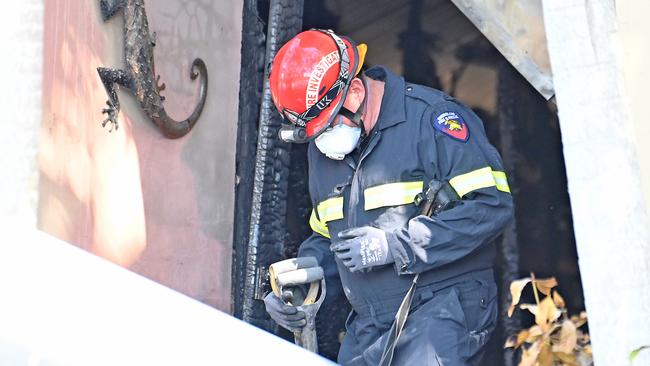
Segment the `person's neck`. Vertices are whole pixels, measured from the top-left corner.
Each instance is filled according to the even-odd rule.
[[[362,117],[364,125],[364,129],[369,133],[374,127],[377,122],[380,111],[382,99],[383,99],[385,83],[382,81],[366,77],[366,81],[368,93],[365,110]]]

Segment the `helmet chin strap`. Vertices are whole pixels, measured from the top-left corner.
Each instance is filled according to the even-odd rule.
[[[363,135],[367,135],[363,123],[362,116],[365,110],[368,98],[369,92],[369,86],[367,82],[363,76],[360,78],[363,83],[364,87],[364,97],[361,103],[356,112],[351,112],[350,110],[343,106],[340,108],[339,113],[349,119],[359,127],[361,128]]]

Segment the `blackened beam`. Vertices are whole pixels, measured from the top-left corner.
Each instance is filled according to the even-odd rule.
[[[270,0],[265,61],[265,75],[260,112],[251,213],[248,248],[247,249],[242,320],[266,329],[274,329],[274,324],[268,317],[264,310],[263,302],[255,298],[257,283],[262,271],[271,263],[279,259],[282,251],[282,243],[287,239],[286,222],[286,204],[290,158],[290,147],[277,137],[281,121],[272,101],[268,83],[269,67],[273,58],[281,46],[302,29],[303,0]]]

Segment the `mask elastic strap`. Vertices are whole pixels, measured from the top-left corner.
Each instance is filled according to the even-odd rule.
[[[370,90],[369,86],[364,77],[362,75],[361,79],[363,83],[365,91],[363,100],[356,112],[352,112],[348,109],[343,106],[340,108],[339,113],[349,119],[364,131],[364,135],[366,132],[363,125],[362,116],[365,110]]]

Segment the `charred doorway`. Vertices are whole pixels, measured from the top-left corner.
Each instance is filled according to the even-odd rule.
[[[311,207],[307,189],[306,145],[287,145],[275,140],[273,129],[263,124],[265,113],[271,116],[273,111],[259,111],[263,101],[264,54],[269,50],[269,29],[274,28],[274,34],[290,28],[296,31],[312,28],[330,28],[357,41],[369,44],[366,66],[381,64],[404,76],[406,80],[440,89],[464,102],[481,116],[490,139],[503,156],[516,204],[516,221],[503,236],[497,265],[501,296],[499,328],[482,363],[486,365],[510,364],[511,356],[502,352],[503,341],[519,327],[520,318],[505,319],[508,283],[513,279],[530,275],[557,277],[571,313],[584,309],[577,262],[558,120],[552,103],[547,103],[499,53],[449,0],[362,0],[351,2],[340,0],[271,1],[265,0],[246,0],[244,12],[244,33],[237,170],[238,176],[233,272],[234,314],[290,340],[292,336],[275,326],[268,318],[259,299],[263,290],[263,268],[274,261],[295,256],[298,246],[310,233],[308,222]],[[348,305],[341,303],[336,309],[319,313],[318,329],[321,355],[335,359]],[[255,167],[261,153],[269,155],[267,167]],[[253,185],[255,179],[264,181],[256,198]],[[521,319],[521,325],[529,325],[532,319]],[[249,243],[255,243],[253,261]],[[257,209],[257,222],[250,221]]]

